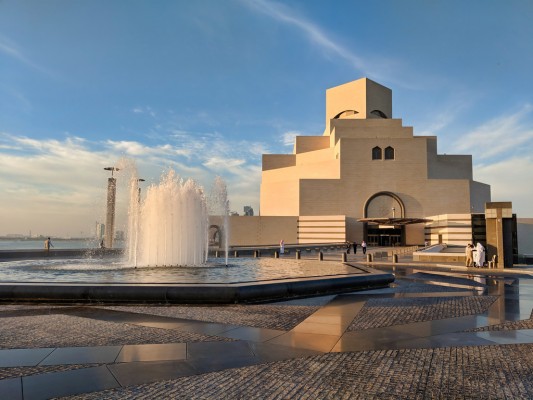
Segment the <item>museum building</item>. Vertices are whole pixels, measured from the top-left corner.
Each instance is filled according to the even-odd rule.
[[[285,238],[286,243],[321,243],[362,240],[381,246],[419,244],[426,242],[425,226],[433,220],[430,216],[484,213],[485,202],[490,202],[490,186],[473,180],[471,155],[442,155],[437,153],[437,138],[433,136],[414,136],[412,127],[403,126],[401,119],[392,118],[392,91],[370,79],[364,78],[326,90],[326,131],[320,136],[298,136],[295,140],[293,154],[264,154],[262,161],[262,176],[260,200],[260,217],[255,224],[249,220],[247,225],[256,225],[256,234],[261,242],[273,233]],[[232,228],[232,242],[238,241],[239,226]],[[281,223],[280,217],[285,217],[285,224]]]

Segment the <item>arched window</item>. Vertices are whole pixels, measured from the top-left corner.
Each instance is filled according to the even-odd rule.
[[[374,110],[370,112],[370,114],[376,117],[385,119],[387,118],[386,114],[379,110]]]
[[[372,160],[381,160],[382,158],[382,149],[379,147],[377,146],[372,149]]]
[[[389,146],[385,148],[385,160],[391,160],[395,159],[395,152],[393,147]]]

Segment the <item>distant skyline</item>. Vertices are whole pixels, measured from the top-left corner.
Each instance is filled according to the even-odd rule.
[[[231,210],[243,214],[243,206],[252,206],[258,216],[262,153],[291,153],[295,135],[322,135],[325,124],[325,90],[365,76],[393,90],[393,117],[414,128],[414,135],[437,135],[439,154],[472,154],[475,180],[491,185],[493,201],[511,201],[518,217],[533,217],[533,44],[533,3],[516,0],[505,2],[476,1],[403,1],[385,0],[380,2],[296,0],[282,2],[264,0],[142,1],[2,0],[0,6],[0,233],[63,236],[85,236],[94,233],[96,221],[103,222],[107,173],[102,168],[117,164],[122,157],[135,160],[140,176],[147,180],[142,188],[157,182],[164,171],[171,167],[183,178],[194,178],[208,190],[217,174],[227,181]],[[117,230],[125,220],[125,196],[120,197]]]

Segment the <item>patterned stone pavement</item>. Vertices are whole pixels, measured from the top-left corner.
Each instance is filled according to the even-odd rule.
[[[154,399],[158,398],[191,399],[409,399],[530,399],[533,392],[533,359],[530,355],[533,349],[533,345],[519,345],[426,349],[413,349],[330,354],[224,371],[127,388],[105,391],[99,393],[70,397],[77,400],[116,399]]]
[[[447,399],[533,399],[533,279],[490,278],[460,274],[422,273],[410,270],[387,289],[256,305],[198,306],[168,305],[86,306],[0,305],[0,350],[0,378],[0,398],[141,399],[171,398],[180,399]],[[30,363],[21,360],[38,351],[44,354]],[[92,352],[113,355],[98,360],[89,356]]]

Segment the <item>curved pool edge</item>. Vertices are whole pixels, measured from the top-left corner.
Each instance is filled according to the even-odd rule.
[[[125,284],[37,283],[0,283],[0,302],[5,303],[21,302],[64,303],[164,303],[187,304],[216,304],[249,303],[317,296],[386,287],[394,281],[394,274],[370,270],[366,274],[290,279],[272,281],[220,284]]]

